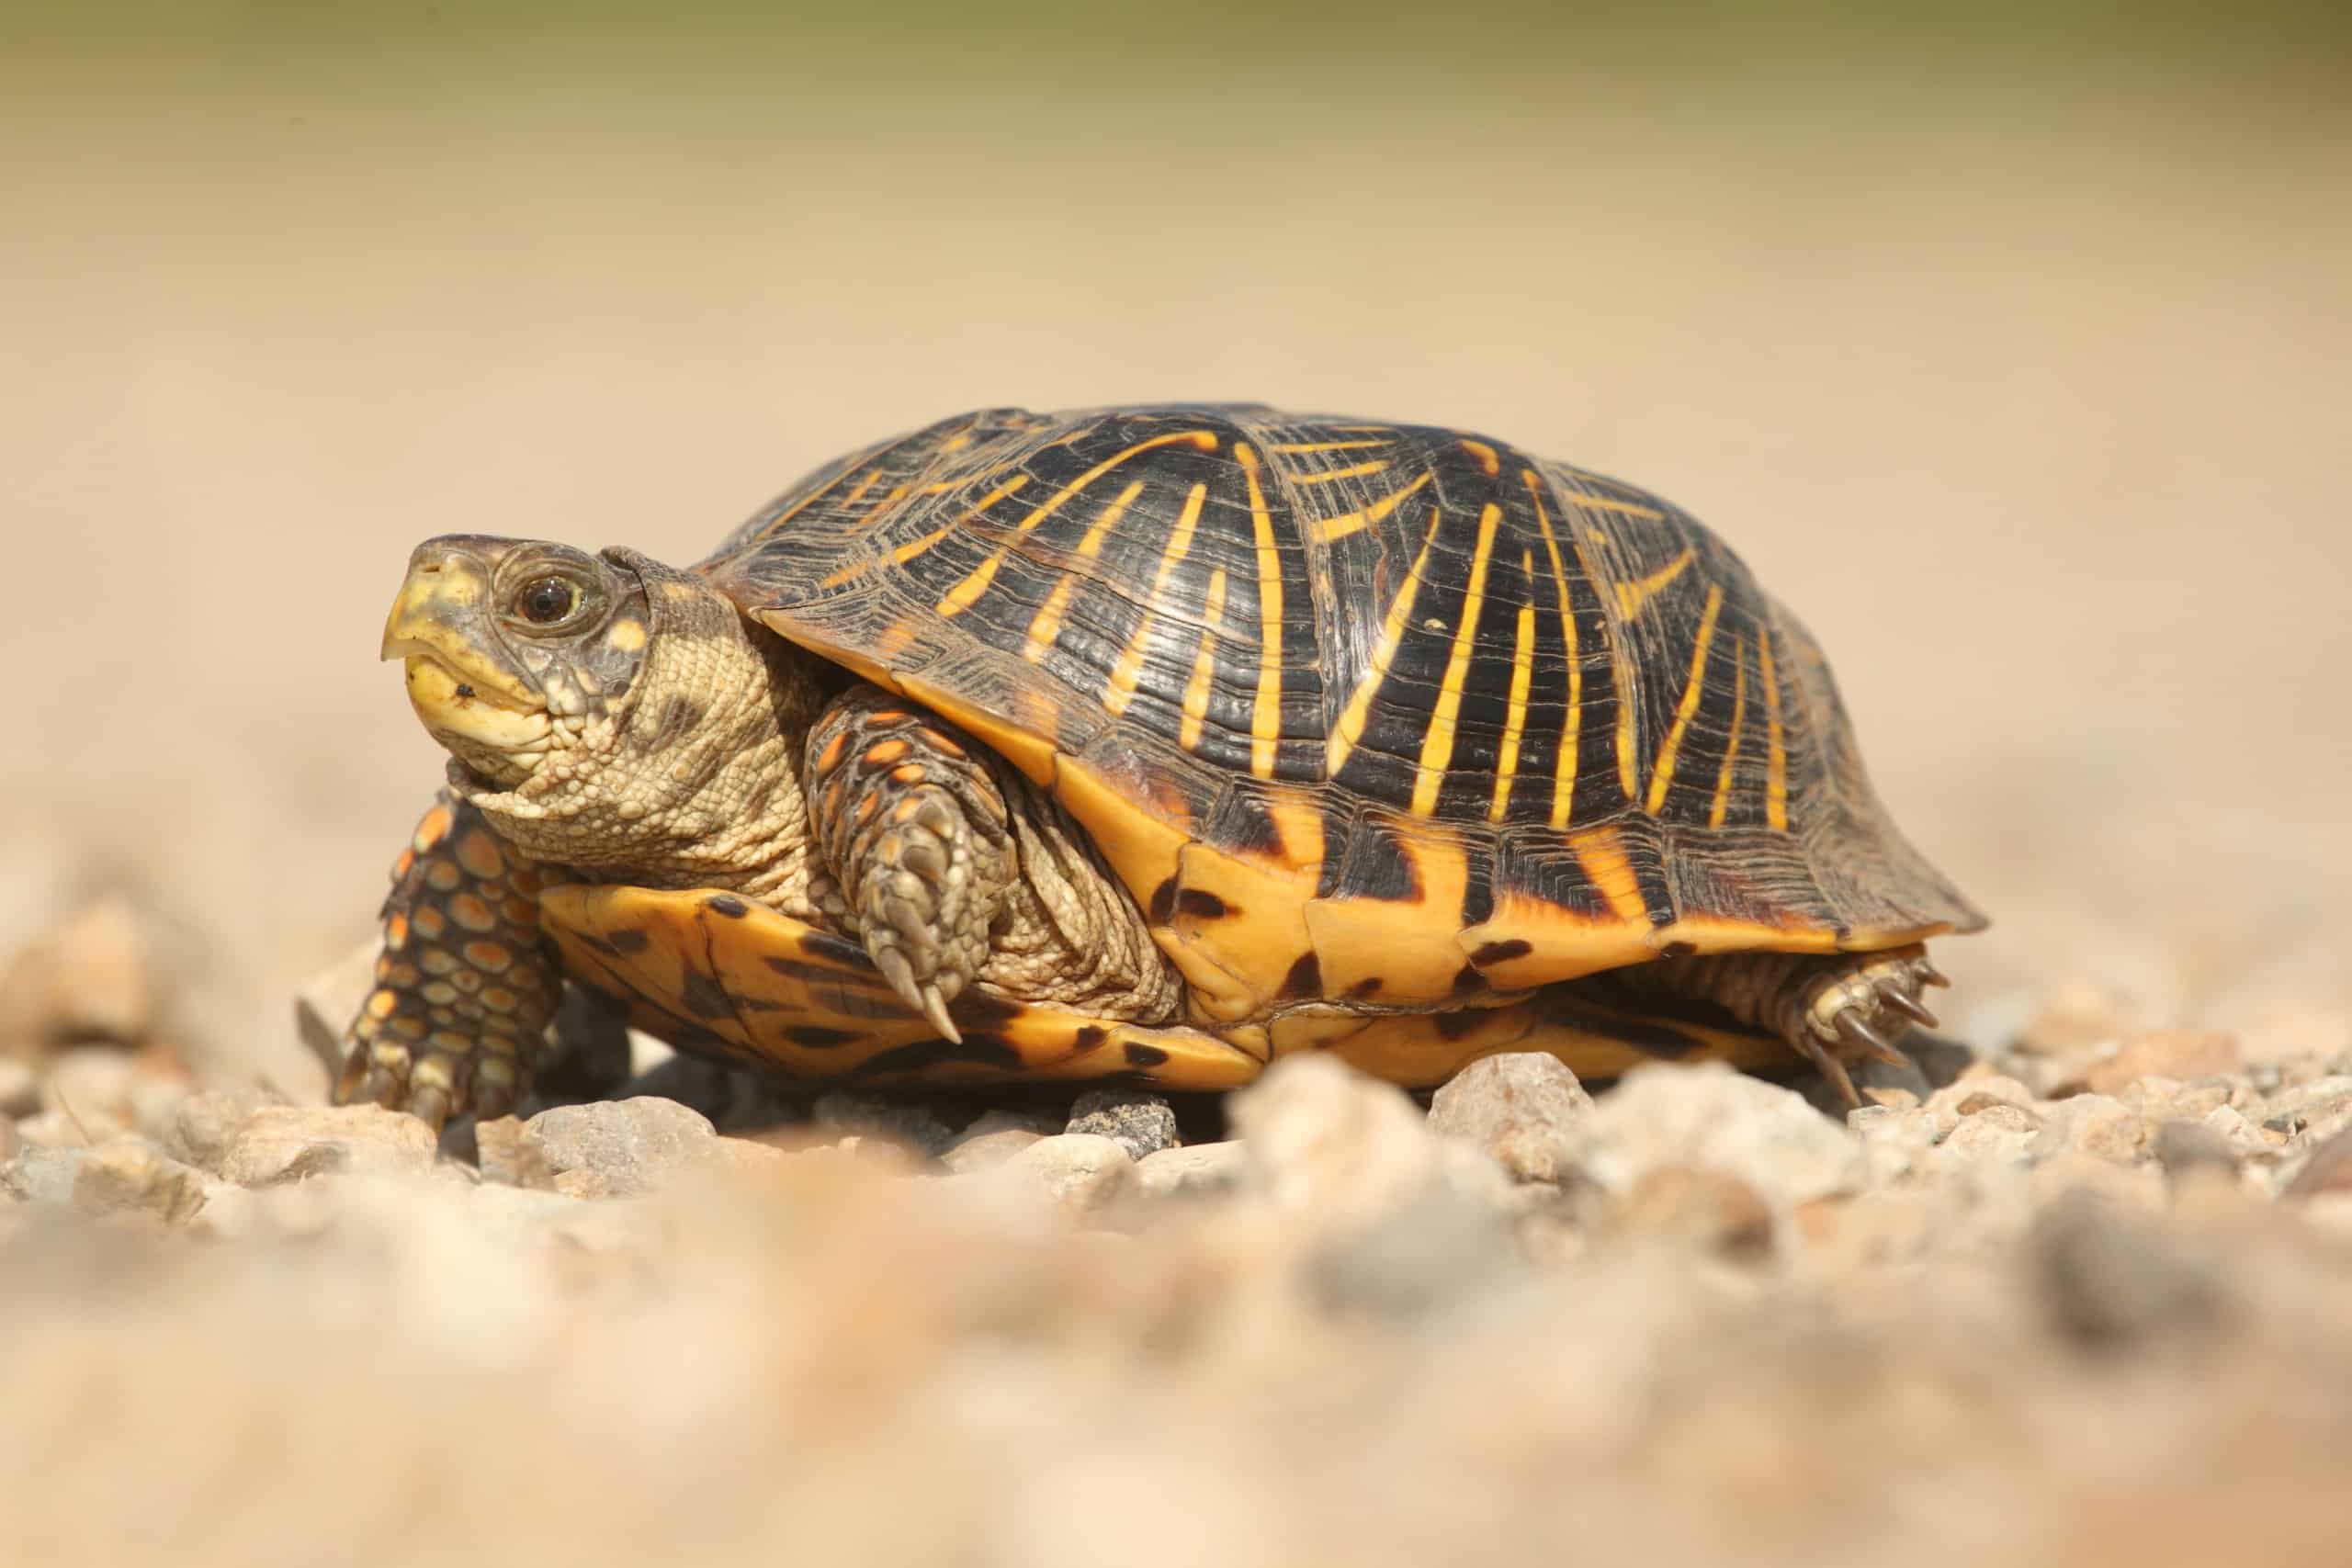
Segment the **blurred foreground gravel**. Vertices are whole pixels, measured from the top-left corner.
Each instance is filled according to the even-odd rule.
[[[17,958],[0,997],[0,1534],[9,1563],[818,1562],[1027,1565],[1641,1562],[1773,1563],[2341,1563],[2352,1556],[2352,1021],[2315,1011],[2260,1034],[2136,1032],[2102,1023],[2094,998],[2062,993],[1986,1057],[1914,1037],[1928,1077],[1875,1078],[1871,1105],[1839,1122],[1793,1089],[1706,1068],[1656,1067],[1590,1093],[1549,1057],[1490,1058],[1423,1106],[1323,1058],[1290,1059],[1227,1106],[1224,1140],[1184,1143],[1204,1111],[1112,1092],[1064,1108],[770,1097],[676,1061],[651,1078],[721,1116],[642,1093],[433,1135],[401,1115],[318,1106],[322,1074],[199,1084],[172,1048],[119,909],[73,921]]]

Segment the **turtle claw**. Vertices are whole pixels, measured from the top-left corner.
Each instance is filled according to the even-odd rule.
[[[947,1013],[944,996],[937,980],[919,980],[905,949],[894,943],[876,944],[869,942],[869,950],[876,966],[902,1000],[922,1016],[949,1042],[961,1044],[961,1034]]]
[[[1923,956],[1915,961],[1915,972],[1922,984],[1948,988],[1952,985],[1951,980]]]
[[[1907,1056],[1864,1021],[1856,1009],[1849,1008],[1840,1010],[1835,1019],[1838,1031],[1860,1055],[1894,1066],[1908,1068],[1913,1065]]]
[[[1860,1108],[1862,1101],[1843,1062],[1821,1042],[1808,1034],[1799,1043],[1800,1052],[1826,1078],[1849,1110]]]
[[[1939,1026],[1939,1021],[1936,1015],[1912,995],[1893,985],[1881,983],[1878,987],[1880,998],[1884,1004],[1921,1025],[1931,1028]]]

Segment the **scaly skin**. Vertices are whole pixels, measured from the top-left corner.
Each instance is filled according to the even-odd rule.
[[[347,1030],[351,1048],[337,1086],[337,1101],[405,1108],[436,1126],[450,1113],[503,1114],[517,1103],[544,1049],[545,1033],[560,998],[560,971],[541,941],[537,899],[540,873],[492,833],[477,810],[444,791],[392,866],[392,889],[382,909],[384,947],[376,967],[376,985]]]
[[[860,684],[835,700],[808,732],[803,779],[825,861],[837,882],[842,923],[857,933],[894,989],[950,1041],[962,1041],[946,1006],[966,989],[989,955],[991,929],[1018,870],[1007,802],[973,742],[951,727],[878,689]]]

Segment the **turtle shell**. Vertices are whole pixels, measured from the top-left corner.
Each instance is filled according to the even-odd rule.
[[[1091,836],[1190,984],[1201,1022],[1235,1025],[1323,1000],[1426,1010],[1680,953],[1875,950],[1984,922],[1898,833],[1872,793],[1827,666],[1813,638],[1712,532],[1666,501],[1632,486],[1452,429],[1285,414],[1261,406],[1155,406],[1050,414],[994,409],[943,422],[827,466],[739,528],[699,569],[775,633],[961,723],[1047,790]]]

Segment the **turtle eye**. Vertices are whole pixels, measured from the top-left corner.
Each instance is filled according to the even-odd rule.
[[[549,575],[530,580],[517,592],[514,601],[515,611],[526,620],[537,626],[549,626],[566,619],[579,604],[579,593],[574,585],[562,577]]]

